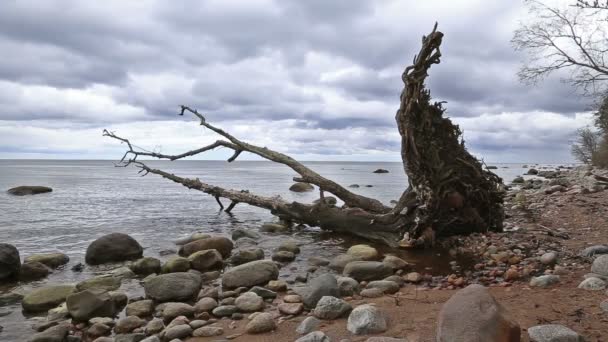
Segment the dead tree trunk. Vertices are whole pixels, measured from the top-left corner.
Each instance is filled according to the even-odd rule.
[[[213,144],[178,155],[166,155],[134,148],[130,141],[104,129],[104,135],[127,144],[128,149],[118,165],[125,167],[132,164],[140,168],[143,174],[153,173],[192,189],[201,191],[215,197],[223,210],[222,198],[230,200],[227,212],[240,202],[269,210],[275,215],[283,219],[338,232],[351,234],[391,246],[427,246],[433,244],[436,236],[442,236],[501,229],[504,216],[502,207],[504,193],[501,179],[483,167],[482,163],[467,152],[459,128],[448,119],[443,117],[444,110],[440,102],[431,103],[430,92],[423,86],[431,65],[440,63],[440,46],[443,34],[436,30],[436,25],[431,34],[423,38],[422,47],[413,64],[405,69],[402,78],[405,85],[396,119],[402,142],[401,156],[410,184],[394,207],[387,207],[377,200],[356,194],[335,182],[323,177],[287,155],[269,149],[244,142],[206,121],[205,117],[196,110],[182,105],[180,115],[191,113],[199,119],[201,125],[223,137]],[[249,152],[271,161],[286,165],[300,175],[293,180],[317,185],[322,199],[327,192],[344,201],[344,206],[338,207],[322,201],[312,204],[284,201],[280,196],[272,197],[259,196],[244,190],[230,190],[204,183],[197,179],[183,178],[148,166],[137,158],[141,156],[172,160],[177,160],[205,152],[218,147],[230,148],[235,152],[228,162],[234,162],[242,152]]]

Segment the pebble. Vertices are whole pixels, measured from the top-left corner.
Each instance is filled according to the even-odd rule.
[[[202,327],[195,330],[192,334],[195,337],[207,337],[218,336],[224,334],[224,330],[220,327],[210,326],[205,326],[207,327]]]
[[[557,254],[553,252],[543,254],[540,258],[540,262],[545,265],[552,265],[556,263],[557,259]]]
[[[583,338],[579,334],[572,330],[564,326],[555,324],[549,324],[547,325],[543,325],[535,326],[528,328],[528,332],[531,342],[576,342],[583,341]]]
[[[283,303],[278,305],[278,308],[279,312],[285,315],[297,315],[301,313],[303,311],[304,307],[302,303]]]
[[[315,317],[309,316],[301,322],[299,326],[296,328],[296,332],[302,335],[308,334],[309,333],[317,329],[320,325],[321,321]]]
[[[538,287],[545,288],[555,284],[559,282],[560,278],[559,276],[553,275],[543,275],[541,276],[532,278],[530,282],[530,286],[534,287]]]

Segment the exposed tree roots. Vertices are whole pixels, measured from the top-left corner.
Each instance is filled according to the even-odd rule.
[[[117,166],[136,165],[143,174],[153,173],[192,189],[201,191],[214,197],[223,210],[222,198],[231,201],[225,211],[230,212],[239,202],[266,209],[284,220],[304,224],[338,232],[351,234],[391,246],[432,246],[436,236],[471,233],[502,229],[504,192],[501,179],[483,167],[482,163],[468,153],[461,138],[461,130],[448,119],[443,117],[444,110],[440,102],[431,103],[430,92],[423,86],[431,65],[439,63],[441,54],[439,49],[443,35],[435,27],[431,34],[423,38],[422,47],[411,66],[407,67],[402,76],[405,86],[401,95],[401,103],[396,115],[397,125],[402,138],[402,158],[409,185],[393,208],[387,207],[378,200],[356,194],[333,181],[323,177],[287,155],[241,141],[223,130],[207,122],[204,116],[196,110],[182,105],[180,115],[191,113],[199,119],[201,125],[223,137],[215,143],[177,155],[167,155],[134,148],[130,141],[106,130],[104,135],[127,144],[128,149]],[[242,152],[252,153],[270,161],[286,165],[299,174],[293,181],[306,182],[318,186],[321,200],[328,192],[344,202],[344,206],[331,205],[322,200],[312,204],[285,201],[280,196],[272,197],[259,196],[244,190],[231,190],[204,183],[197,179],[183,178],[148,166],[137,157],[141,156],[172,160],[177,160],[209,151],[218,147],[229,148],[235,152],[227,161],[234,162]]]

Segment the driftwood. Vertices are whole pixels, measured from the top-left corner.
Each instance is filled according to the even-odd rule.
[[[222,198],[232,201],[225,211],[229,211],[240,202],[269,210],[275,215],[286,221],[321,227],[322,229],[351,234],[391,246],[427,246],[433,244],[436,236],[442,236],[502,229],[504,192],[501,179],[485,168],[483,164],[467,152],[459,128],[448,119],[443,117],[444,110],[441,103],[431,103],[430,91],[425,89],[424,82],[432,65],[440,62],[440,47],[443,36],[434,26],[433,31],[422,39],[422,47],[411,65],[406,68],[402,75],[404,85],[396,118],[397,124],[402,140],[401,156],[409,184],[394,207],[388,207],[377,200],[357,194],[335,182],[325,178],[289,156],[269,149],[244,142],[210,123],[198,111],[187,106],[181,106],[180,115],[191,114],[200,119],[200,125],[223,137],[212,144],[177,155],[167,155],[135,148],[128,139],[123,138],[105,129],[103,135],[127,143],[128,149],[117,165],[125,167],[131,165],[137,166],[144,175],[151,173],[213,196],[223,210]],[[267,160],[288,166],[299,175],[293,181],[310,183],[318,187],[321,200],[328,192],[344,202],[342,207],[331,205],[322,200],[312,204],[285,201],[280,196],[272,197],[259,196],[244,190],[231,190],[205,183],[198,179],[189,179],[151,168],[137,158],[141,156],[171,160],[176,160],[200,154],[219,147],[228,148],[235,152],[227,161],[232,163],[244,152],[253,153]]]

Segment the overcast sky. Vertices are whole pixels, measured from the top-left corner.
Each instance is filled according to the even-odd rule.
[[[119,158],[124,147],[100,135],[104,127],[130,139],[137,145],[170,154],[200,147],[218,138],[203,130],[192,117],[176,116],[180,103],[198,108],[212,122],[244,140],[278,150],[306,160],[399,160],[400,141],[394,120],[402,84],[399,77],[420,47],[421,36],[429,32],[436,20],[444,36],[442,64],[432,67],[428,84],[436,100],[447,101],[447,114],[462,127],[469,149],[488,162],[570,162],[569,143],[576,128],[589,124],[588,104],[555,76],[532,88],[519,83],[516,73],[523,57],[512,51],[510,40],[519,20],[525,19],[526,11],[521,1],[446,0],[442,1],[268,0],[158,1],[2,0],[0,10],[0,158]],[[205,156],[216,160],[230,153],[220,150]]]

